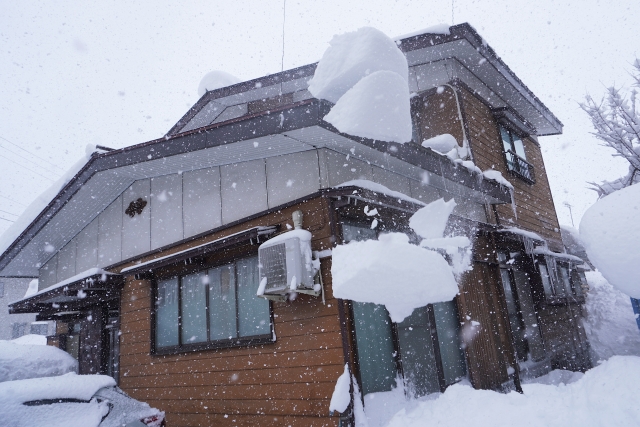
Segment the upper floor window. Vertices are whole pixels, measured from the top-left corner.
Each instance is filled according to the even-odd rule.
[[[500,125],[500,132],[503,145],[508,170],[526,181],[531,183],[535,182],[533,166],[527,162],[523,142],[521,138],[512,131]]]
[[[194,273],[160,280],[157,282],[155,312],[155,351],[185,350],[205,348],[228,347],[272,340],[270,307],[268,301],[257,297],[256,292],[259,284],[258,267],[258,257],[251,257],[228,264]]]
[[[543,262],[539,260],[538,264],[541,280],[546,298],[552,300],[573,301],[582,300],[584,297],[582,285],[586,280],[584,277],[584,273],[575,268],[571,264],[564,262],[557,262],[550,256]]]

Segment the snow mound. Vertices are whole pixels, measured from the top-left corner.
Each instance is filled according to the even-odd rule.
[[[640,336],[629,297],[625,295],[608,283],[604,277],[598,271],[589,271],[585,273],[589,286],[589,290],[586,296],[586,315],[583,319],[583,324],[596,360],[605,360],[615,355],[631,355],[640,356]]]
[[[524,395],[513,391],[507,394],[484,390],[475,390],[468,385],[458,384],[453,385],[434,399],[421,402],[412,410],[402,409],[396,413],[387,425],[389,427],[414,427],[428,425],[453,426],[471,425],[480,426],[504,427],[523,424],[533,427],[554,427],[579,426],[584,427],[607,426],[626,426],[637,425],[640,418],[640,407],[635,400],[640,390],[640,358],[631,356],[615,356],[608,361],[589,371],[581,378],[567,385],[523,384]]]
[[[410,113],[409,90],[407,82],[397,73],[390,71],[377,71],[365,77],[357,83],[342,96],[331,110],[323,119],[335,127],[341,132],[356,136],[378,140],[402,143],[410,141],[412,137],[412,126]]]
[[[24,402],[40,400],[57,399],[74,399],[89,401],[99,389],[115,385],[114,378],[102,375],[78,375],[70,373],[65,375],[49,378],[38,378],[10,381],[0,383],[0,425],[15,427],[32,427],[36,426],[59,427],[97,427],[103,418],[109,411],[108,403],[94,400],[86,403],[57,403],[49,405],[26,406]]]
[[[399,36],[395,37],[393,41],[399,41],[411,37],[424,34],[431,34],[450,35],[450,26],[447,24],[441,23],[443,24],[438,24],[419,30]]]
[[[41,377],[50,377],[62,375],[71,372],[76,372],[78,364],[74,358],[66,352],[55,347],[44,345],[27,345],[9,341],[0,341],[0,383],[10,381],[27,379]]]
[[[314,97],[335,103],[360,80],[368,75],[382,70],[394,72],[404,79],[406,85],[408,81],[408,65],[404,55],[392,40],[379,30],[371,27],[363,27],[356,31],[334,36],[330,43],[330,47],[326,50],[316,69],[314,76],[309,82],[309,90]]]
[[[640,232],[640,185],[636,184],[613,193],[599,200],[585,212],[580,224],[580,234],[589,258],[607,280],[612,285],[631,297],[640,298]]]
[[[341,413],[344,413],[348,406],[350,402],[350,374],[348,364],[345,364],[345,368],[343,373],[340,376],[337,381],[331,398],[329,410],[332,411],[337,411]]]
[[[198,87],[198,94],[201,98],[207,91],[210,91],[242,82],[240,79],[226,72],[218,70],[214,70],[206,74],[202,79]]]
[[[22,345],[35,345],[42,346],[47,345],[47,340],[46,336],[42,335],[34,334],[27,334],[18,338],[11,340],[12,343]]]
[[[420,236],[425,239],[431,239],[442,238],[449,217],[456,205],[454,198],[447,202],[441,198],[420,209],[411,216],[409,223],[410,227]]]
[[[412,313],[414,309],[428,304],[452,300],[458,292],[458,288],[451,267],[439,253],[410,244],[407,235],[400,233],[388,233],[380,236],[379,240],[357,241],[338,246],[333,250],[332,273],[334,297],[385,305],[393,322],[400,322]]]
[[[501,172],[492,169],[488,169],[482,173],[485,178],[493,180],[504,186],[513,190],[514,188],[512,184],[502,176]]]
[[[457,149],[459,146],[456,140],[452,135],[448,134],[442,134],[429,139],[423,141],[421,145],[426,148],[430,148],[439,153],[448,153],[452,150]]]

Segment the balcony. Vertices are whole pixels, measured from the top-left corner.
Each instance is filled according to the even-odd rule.
[[[535,183],[534,167],[524,159],[511,150],[507,150],[505,154],[507,165],[508,170],[514,175],[527,182],[531,184]]]

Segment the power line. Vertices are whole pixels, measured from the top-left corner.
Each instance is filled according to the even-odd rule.
[[[64,172],[64,169],[56,165],[32,152],[21,147],[19,145],[12,142],[4,137],[0,136],[0,139],[2,139],[7,142],[13,145],[29,154],[46,162],[51,164],[59,169]]]
[[[12,220],[11,220],[1,217],[0,218],[0,219],[4,220],[8,222],[12,222],[12,223],[16,221]]]
[[[27,158],[13,151],[12,151],[5,147],[2,147],[0,144],[0,147],[4,148],[4,150],[21,158],[29,162],[33,161],[32,160],[32,159]],[[46,169],[44,166],[37,164],[36,165],[45,169],[52,174],[56,174],[58,173],[53,170],[49,169]],[[51,164],[53,163],[49,163],[47,164]]]
[[[18,164],[19,166],[36,174],[53,182],[55,180],[43,175],[25,166]],[[0,153],[0,157],[4,158],[10,161],[16,161],[6,157],[1,154]]]
[[[13,215],[17,217],[20,215],[16,214],[6,211],[2,210],[0,210],[0,212],[2,212],[8,214]]]
[[[8,197],[4,196],[0,194],[0,198],[1,197],[19,205],[24,206],[22,207],[27,207],[27,205],[26,205]]]

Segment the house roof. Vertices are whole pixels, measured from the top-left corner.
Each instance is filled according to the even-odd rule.
[[[355,140],[375,155],[398,159],[462,184],[466,187],[489,196],[496,203],[510,203],[509,190],[493,181],[479,179],[474,173],[427,149],[414,144],[401,145],[344,135],[322,119],[333,105],[323,100],[306,99],[266,111],[248,114],[181,133],[176,133],[211,101],[231,106],[289,91],[304,91],[308,80],[315,70],[316,63],[291,70],[208,92],[196,104],[165,137],[117,150],[94,154],[88,161],[8,247],[0,256],[0,276],[36,277],[39,269],[53,254],[42,249],[51,244],[56,250],[62,247],[130,185],[136,180],[183,171],[323,147],[352,146]],[[406,53],[410,65],[441,66],[452,70],[457,67],[459,74],[446,74],[443,84],[458,76],[466,78],[465,83],[478,86],[473,90],[488,91],[483,96],[494,101],[498,107],[507,99],[513,104],[523,105],[516,110],[539,132],[558,133],[562,125],[491,50],[467,23],[450,28],[451,35],[426,34],[409,37],[400,41],[400,48]],[[493,88],[481,87],[484,81],[492,82]],[[482,81],[473,75],[484,73]]]
[[[558,134],[562,132],[562,123],[533,93],[513,72],[468,22],[448,28],[451,34],[440,34],[428,33],[410,36],[397,41],[399,48],[405,53],[410,67],[410,84],[412,91],[418,92],[440,85],[460,80],[484,98],[493,108],[500,109],[509,108],[517,112],[531,129],[533,134],[540,136]],[[307,81],[313,76],[317,63],[314,63],[207,92],[196,103],[169,131],[167,136],[194,129],[194,122],[199,127],[209,124],[215,119],[244,103],[307,89]],[[211,120],[206,122],[207,117],[201,117],[206,105],[214,105],[220,110],[211,114]]]

